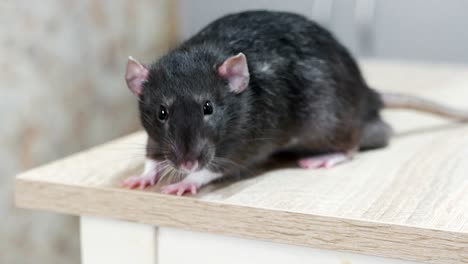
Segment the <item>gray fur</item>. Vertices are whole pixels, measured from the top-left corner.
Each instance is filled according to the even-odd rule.
[[[381,146],[388,133],[379,134],[379,126],[374,126],[380,121],[379,111],[382,105],[379,96],[367,86],[356,63],[349,53],[328,31],[303,16],[283,12],[251,11],[229,15],[216,20],[153,64],[140,101],[140,110],[142,122],[150,137],[148,156],[157,159],[169,159],[176,165],[188,157],[199,157],[201,165],[228,172],[240,167],[251,166],[265,159],[272,154],[285,149],[303,149],[318,153],[345,152],[358,148],[359,144]],[[246,54],[250,75],[249,87],[240,94],[230,93],[226,80],[218,75],[217,68],[228,58],[241,52]],[[208,99],[214,106],[214,113],[208,118],[203,116],[202,103]],[[157,118],[160,105],[167,105],[169,112],[169,119],[163,123]],[[216,159],[224,160],[224,164],[215,164]],[[374,136],[380,140],[373,141]]]

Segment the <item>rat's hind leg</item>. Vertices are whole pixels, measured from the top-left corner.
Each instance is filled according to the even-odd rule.
[[[359,128],[353,123],[345,123],[337,125],[334,129],[328,131],[332,131],[321,137],[313,140],[305,139],[302,146],[306,146],[314,153],[319,154],[302,158],[298,162],[299,166],[305,169],[309,169],[330,168],[347,161],[351,160],[359,148]]]
[[[366,123],[363,127],[361,134],[359,146],[360,150],[366,150],[380,148],[387,146],[389,142],[391,136],[393,132],[390,126],[379,118],[373,120]]]
[[[299,159],[298,163],[301,168],[308,169],[330,168],[347,161],[351,160],[356,150],[346,152],[341,152],[326,154],[305,158]]]
[[[367,150],[384,147],[387,145],[392,134],[392,130],[390,126],[379,118],[377,118],[372,121],[366,123],[363,128],[360,135],[359,142],[359,150]],[[349,151],[332,153],[305,158],[299,160],[299,166],[306,169],[329,168],[347,161],[351,160],[354,154],[358,149],[355,148]]]

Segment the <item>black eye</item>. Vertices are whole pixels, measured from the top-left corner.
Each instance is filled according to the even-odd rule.
[[[168,116],[168,112],[166,108],[166,107],[161,105],[160,107],[159,114],[158,116],[159,120],[163,121],[167,120]]]
[[[210,101],[206,101],[203,106],[204,115],[211,115],[213,112],[213,107]]]

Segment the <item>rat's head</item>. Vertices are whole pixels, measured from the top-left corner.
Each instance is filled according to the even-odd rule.
[[[129,57],[126,74],[126,81],[129,88],[139,99],[140,116],[143,126],[152,140],[156,142],[157,148],[150,150],[158,159],[171,161],[174,167],[182,172],[187,173],[205,168],[212,162],[216,154],[224,150],[216,148],[241,121],[243,112],[240,100],[244,91],[248,86],[249,74],[245,55],[241,53],[227,58],[221,58],[204,53],[174,52],[160,59],[156,64],[148,67]]]

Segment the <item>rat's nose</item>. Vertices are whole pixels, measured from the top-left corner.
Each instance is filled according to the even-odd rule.
[[[183,161],[180,166],[183,169],[190,172],[195,171],[198,167],[198,161],[196,160],[186,160],[188,161]]]

